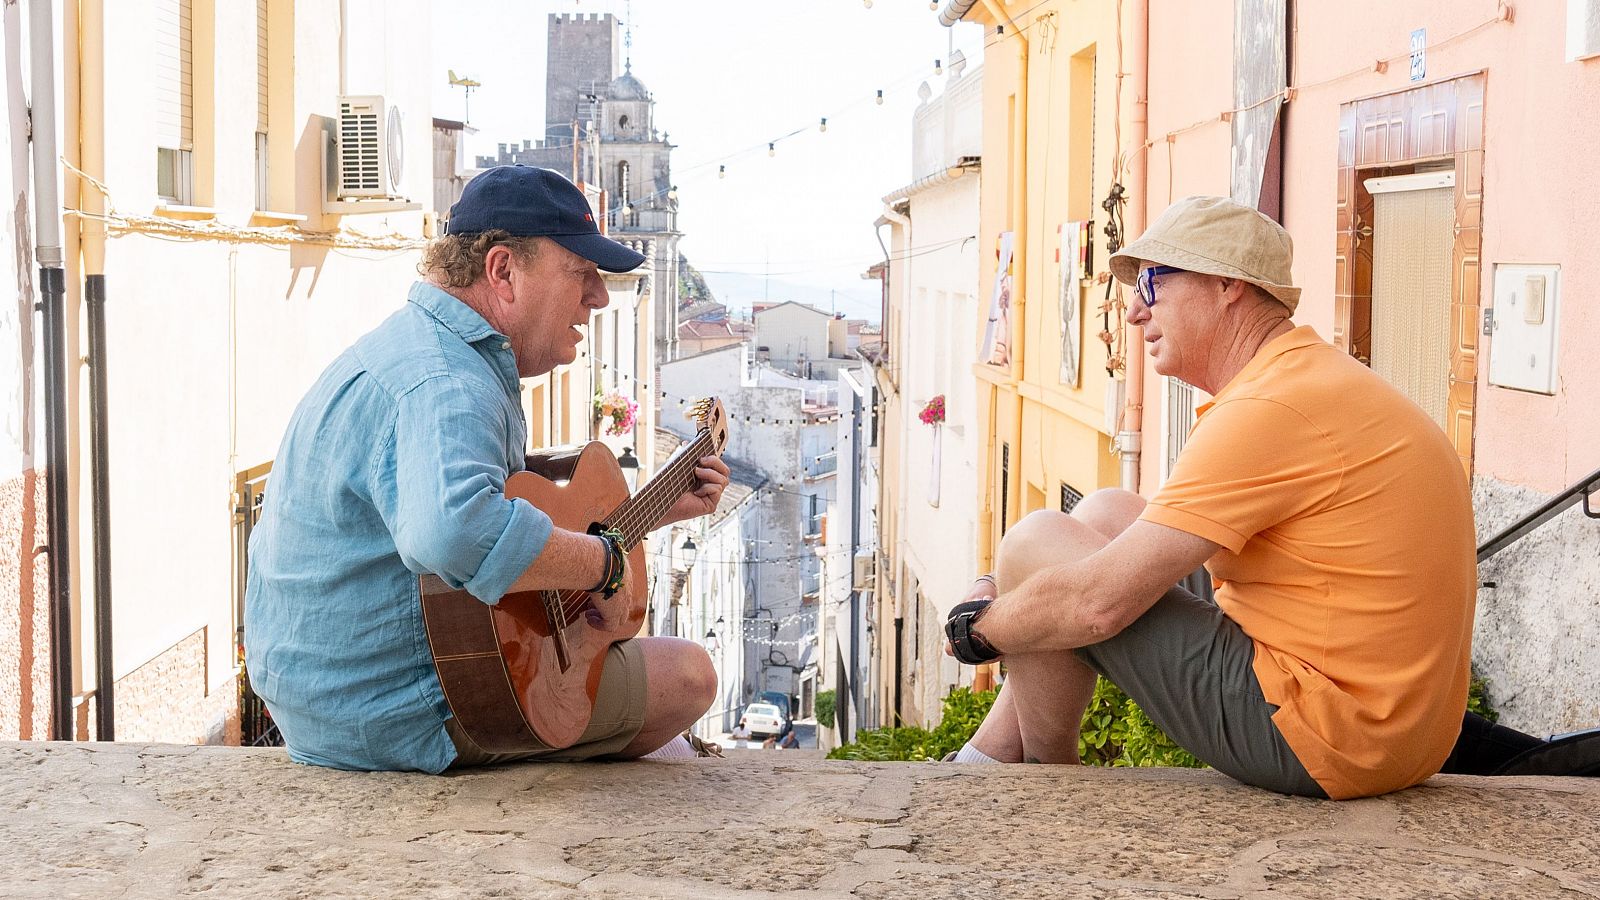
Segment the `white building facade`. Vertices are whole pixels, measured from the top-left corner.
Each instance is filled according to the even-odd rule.
[[[838,409],[817,403],[828,396],[828,385],[791,378],[749,363],[746,345],[740,344],[666,362],[660,368],[662,427],[683,437],[693,433],[683,411],[696,399],[713,395],[722,401],[728,415],[729,442],[724,455],[738,478],[742,469],[763,479],[752,517],[745,521],[744,547],[741,557],[746,574],[747,603],[742,628],[746,645],[746,700],[765,690],[789,694],[796,708],[805,711],[807,698],[814,695],[817,666],[815,657],[822,586],[822,560],[819,554],[826,505],[834,497],[836,461],[833,441]]]
[[[972,671],[943,654],[943,623],[952,607],[964,597],[975,577],[976,461],[983,437],[976,413],[973,367],[978,361],[978,341],[968,323],[980,321],[978,244],[979,208],[978,154],[981,146],[981,70],[963,72],[957,64],[938,97],[924,84],[924,101],[913,116],[914,181],[884,197],[884,222],[896,251],[889,267],[888,366],[878,381],[898,394],[882,427],[896,433],[884,446],[897,458],[885,462],[883,471],[895,473],[895,483],[884,494],[895,523],[892,545],[885,547],[886,575],[895,588],[883,616],[895,633],[884,635],[883,677],[893,692],[891,703],[905,721],[933,725],[939,720],[942,699],[954,685],[971,682]],[[935,400],[942,400],[944,421],[926,424],[919,416]]]

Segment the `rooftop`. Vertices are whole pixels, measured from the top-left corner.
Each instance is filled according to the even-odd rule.
[[[344,897],[759,898],[914,900],[966,897],[1170,898],[1600,897],[1600,786],[1583,779],[1441,777],[1390,797],[1342,803],[1283,797],[1242,786],[1212,772],[821,761],[798,751],[735,754],[732,758],[601,764],[520,765],[447,776],[343,772],[295,765],[277,748],[0,742],[1,881],[8,897]]]

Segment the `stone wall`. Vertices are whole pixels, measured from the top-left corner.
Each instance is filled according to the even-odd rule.
[[[552,14],[548,16],[547,74],[545,116],[547,125],[546,138],[551,140],[570,139],[570,123],[577,107],[579,89],[587,82],[599,82],[602,88],[615,77],[618,69],[617,21],[611,14]]]
[[[202,627],[116,682],[115,725],[117,740],[177,743],[239,744],[239,724],[236,682],[229,672],[210,674],[207,667],[207,629]],[[80,741],[93,735],[93,715],[87,717],[87,729],[80,724]]]
[[[50,699],[49,608],[48,556],[33,551],[46,542],[46,479],[31,469],[0,482],[0,740],[44,739],[49,736]]]
[[[1479,566],[1480,582],[1496,585],[1479,589],[1473,655],[1478,673],[1488,679],[1490,702],[1502,715],[1501,723],[1539,735],[1600,726],[1600,520],[1586,518],[1580,508],[1569,509]],[[1549,496],[1483,476],[1474,478],[1473,497],[1480,542],[1547,501]]]

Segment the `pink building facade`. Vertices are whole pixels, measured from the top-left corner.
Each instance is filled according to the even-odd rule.
[[[1600,59],[1577,30],[1600,4],[1579,0],[1514,4],[1360,0],[1354,4],[1286,3],[1281,0],[1211,0],[1177,3],[1150,2],[1147,175],[1145,197],[1130,189],[1149,221],[1174,200],[1193,194],[1230,194],[1278,215],[1295,240],[1295,279],[1305,292],[1295,319],[1363,359],[1415,398],[1449,434],[1471,479],[1481,540],[1600,467],[1600,359],[1591,348],[1600,330],[1600,257],[1592,249],[1600,224],[1594,185],[1600,172]],[[1474,662],[1509,724],[1533,731],[1559,731],[1600,722],[1600,525],[1572,508],[1483,565]],[[1147,430],[1141,480],[1148,492],[1161,482],[1194,397],[1150,371],[1144,397]]]

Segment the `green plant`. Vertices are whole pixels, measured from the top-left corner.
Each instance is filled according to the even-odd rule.
[[[1080,758],[1084,764],[1117,767],[1141,767],[1158,766],[1198,768],[1205,765],[1179,746],[1155,725],[1136,703],[1112,683],[1101,677],[1098,681],[1082,722],[1079,741]]]
[[[1498,721],[1498,713],[1489,703],[1489,687],[1486,679],[1480,676],[1474,667],[1471,674],[1467,704],[1467,710],[1483,717],[1492,723]]]
[[[815,698],[814,707],[815,717],[819,725],[826,728],[834,727],[836,708],[836,692],[832,690],[818,692]]]
[[[829,758],[869,761],[921,761],[941,759],[950,752],[961,748],[971,737],[988,713],[998,695],[998,689],[978,692],[963,687],[954,689],[942,702],[943,714],[940,724],[932,730],[911,726],[902,726],[860,730],[854,742],[842,745],[829,752]]]
[[[1080,756],[1083,764],[1120,767],[1203,767],[1202,763],[1167,737],[1131,699],[1108,680],[1099,679],[1082,721],[1079,742]],[[868,761],[913,761],[936,760],[961,747],[972,737],[997,698],[999,689],[978,692],[959,687],[944,699],[942,723],[933,730],[910,726],[860,730],[854,742],[841,745],[829,753],[829,758]]]

